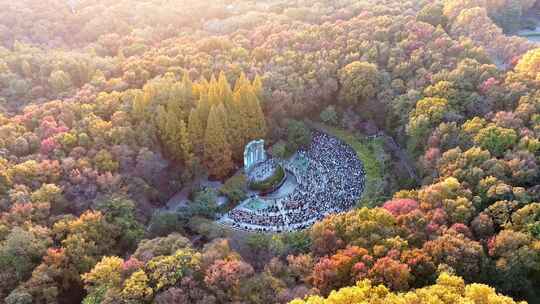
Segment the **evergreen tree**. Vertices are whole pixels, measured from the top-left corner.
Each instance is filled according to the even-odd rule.
[[[205,86],[200,92],[200,96],[196,107],[197,111],[197,113],[199,116],[199,120],[201,123],[202,129],[205,130],[211,106],[208,95],[208,86]]]
[[[243,137],[244,139],[243,130],[245,129],[240,109],[233,95],[233,92],[223,72],[221,72],[218,81],[219,100],[221,100],[227,115],[227,126],[225,132],[233,154],[233,158],[237,161],[241,160],[243,149]]]
[[[266,133],[266,123],[264,115],[258,99],[252,87],[248,82],[248,85],[241,86],[235,93],[235,99],[242,117],[243,127],[242,131],[243,137],[243,143],[244,145],[252,140],[265,137]]]
[[[248,94],[249,98],[247,98],[248,104],[248,113],[249,125],[248,134],[254,139],[261,138],[265,138],[267,130],[266,127],[266,122],[264,114],[261,106],[260,101],[254,91],[250,90]]]
[[[255,93],[256,94],[258,99],[259,99],[259,102],[263,102],[263,85],[262,78],[257,74],[254,80],[252,85]]]
[[[200,97],[201,93],[205,92],[207,95],[207,92],[209,84],[207,80],[202,75],[196,83],[193,83],[193,96],[197,101]]]
[[[241,111],[235,102],[231,107],[227,109],[227,115],[228,121],[226,133],[233,153],[233,158],[238,161],[242,159],[245,142],[245,120],[243,116]]]
[[[164,147],[167,152],[174,160],[189,165],[193,160],[193,145],[185,122],[188,117],[188,109],[193,108],[192,95],[193,87],[190,78],[185,74],[183,80],[180,82],[175,81],[171,76],[164,80],[147,87],[152,90],[152,94],[158,93],[160,98],[155,98],[155,103],[157,103],[157,114],[154,121],[158,131],[158,134]]]
[[[162,144],[167,152],[173,159],[177,161],[181,161],[183,155],[180,146],[180,142],[179,125],[172,111],[167,111],[163,105],[159,105],[157,109],[156,123],[158,128],[158,134]]]
[[[186,72],[184,72],[181,84],[184,89],[184,93],[185,95],[183,96],[185,100],[187,100],[191,102],[193,99],[193,92],[194,88],[193,87],[193,83],[188,73]]]
[[[210,106],[217,106],[220,102],[219,89],[219,85],[217,81],[216,80],[214,75],[212,75],[208,88],[208,100],[210,104]]]
[[[232,156],[232,152],[225,133],[227,122],[226,112],[223,105],[221,104],[211,108],[206,129],[204,141],[204,157],[203,161],[210,175],[219,179],[226,177],[233,167]]]
[[[236,92],[242,87],[246,85],[250,84],[249,81],[246,76],[244,72],[241,72],[240,76],[239,77],[236,81],[235,85],[234,92]]]
[[[201,117],[199,109],[192,109],[189,116],[188,125],[189,137],[191,141],[193,146],[193,150],[196,155],[201,155],[203,151],[204,137],[205,133],[205,129],[200,117]]]
[[[225,106],[227,110],[231,107],[232,107],[233,99],[233,93],[231,89],[230,85],[226,77],[224,72],[221,72],[218,79],[218,96],[221,101]]]
[[[178,138],[179,142],[180,150],[182,154],[182,158],[184,163],[187,167],[191,167],[195,159],[194,151],[192,142],[186,124],[183,119],[179,121]]]

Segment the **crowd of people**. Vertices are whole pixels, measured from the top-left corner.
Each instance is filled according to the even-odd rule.
[[[280,232],[285,231],[286,224],[285,219],[279,212],[274,212],[265,210],[255,211],[243,208],[237,208],[229,212],[228,216],[232,221],[227,222],[233,227],[244,230],[251,230],[261,232]]]
[[[336,138],[321,132],[315,132],[311,143],[308,149],[298,151],[292,159],[283,162],[284,168],[296,177],[298,185],[295,191],[282,198],[267,200],[267,207],[259,210],[251,210],[241,206],[229,212],[221,221],[238,229],[265,232],[278,232],[304,229],[310,226],[316,221],[321,219],[330,214],[348,210],[355,205],[364,190],[365,174],[362,162],[358,158],[355,151],[348,145]]]

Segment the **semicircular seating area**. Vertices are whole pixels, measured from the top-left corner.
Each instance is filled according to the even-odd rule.
[[[340,140],[325,133],[316,131],[313,135],[312,142],[308,149],[298,151],[291,159],[282,162],[283,166],[296,177],[298,185],[294,191],[284,197],[274,199],[256,198],[265,201],[265,207],[254,210],[246,208],[243,203],[223,216],[218,222],[236,229],[260,232],[281,232],[299,230],[309,227],[315,222],[330,214],[346,211],[354,207],[364,190],[365,180],[365,174],[363,165],[352,148]]]

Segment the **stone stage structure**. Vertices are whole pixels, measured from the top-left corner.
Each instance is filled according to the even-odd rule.
[[[244,152],[244,169],[247,174],[255,165],[256,165],[267,160],[267,156],[264,147],[264,139],[259,139],[261,140],[256,140],[252,141],[246,145]]]

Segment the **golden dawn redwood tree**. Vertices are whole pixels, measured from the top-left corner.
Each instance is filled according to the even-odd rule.
[[[204,156],[203,161],[210,175],[217,178],[223,178],[227,176],[231,170],[233,166],[231,149],[226,137],[227,121],[226,112],[223,105],[221,104],[211,108],[206,129],[204,141]]]

